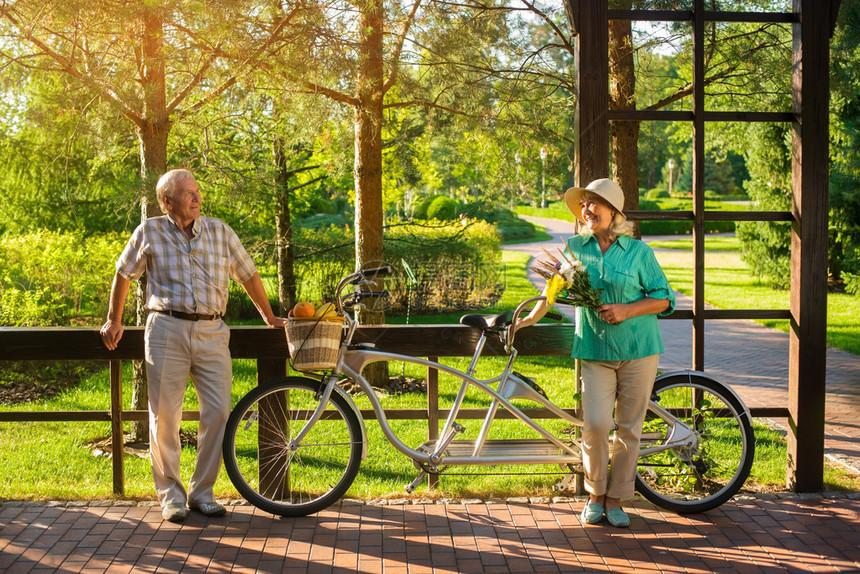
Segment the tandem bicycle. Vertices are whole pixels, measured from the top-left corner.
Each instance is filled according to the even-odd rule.
[[[366,394],[385,438],[415,465],[418,475],[405,489],[412,493],[428,474],[439,474],[450,467],[498,465],[558,465],[565,475],[555,489],[569,489],[576,475],[582,473],[582,449],[576,428],[583,425],[580,417],[555,405],[536,381],[513,370],[516,359],[516,319],[542,296],[527,298],[512,311],[492,315],[466,314],[459,323],[481,331],[468,368],[463,371],[432,360],[380,350],[371,345],[352,343],[357,324],[350,311],[380,293],[368,289],[392,268],[384,267],[350,274],[338,283],[335,301],[342,322],[336,324],[334,360],[325,368],[299,376],[287,376],[258,385],[239,400],[228,419],[223,447],[225,468],[234,486],[248,502],[274,515],[301,516],[318,512],[337,502],[350,488],[367,453],[367,431],[359,408],[341,384],[350,379]],[[635,488],[650,502],[677,513],[695,513],[710,510],[730,499],[746,481],[753,461],[754,441],[751,414],[738,395],[728,386],[702,372],[687,370],[660,374],[655,381],[641,439]],[[438,438],[409,446],[392,430],[377,393],[361,372],[365,366],[376,361],[401,362],[437,369],[461,382]],[[486,395],[489,403],[479,429],[468,438],[458,415],[471,388]],[[499,337],[508,355],[504,369],[492,378],[480,379],[475,374],[488,338]],[[501,408],[529,430],[530,438],[490,438]],[[527,415],[523,402],[542,407],[563,424],[550,427]],[[342,296],[348,286],[355,290]]]

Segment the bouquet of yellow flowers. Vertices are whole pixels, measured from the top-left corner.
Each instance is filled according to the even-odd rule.
[[[552,306],[555,302],[594,309],[602,305],[600,298],[601,289],[595,289],[591,284],[589,275],[584,265],[571,254],[559,249],[560,259],[554,256],[544,249],[545,254],[549,260],[538,260],[537,265],[530,268],[547,279],[546,295],[548,303]]]

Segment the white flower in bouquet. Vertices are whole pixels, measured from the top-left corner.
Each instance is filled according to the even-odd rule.
[[[549,304],[559,303],[595,309],[603,304],[600,299],[601,289],[595,289],[591,284],[589,275],[584,265],[572,255],[561,249],[559,249],[560,259],[543,250],[548,259],[547,261],[538,260],[538,265],[530,268],[547,279],[546,297]]]

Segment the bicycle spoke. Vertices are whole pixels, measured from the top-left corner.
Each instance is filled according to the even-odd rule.
[[[696,439],[690,444],[677,445],[640,459],[637,487],[645,496],[657,504],[679,511],[702,511],[722,503],[736,492],[746,478],[752,461],[753,440],[748,414],[742,404],[718,382],[705,378],[693,381],[679,377],[674,384],[655,385],[655,390],[660,406],[674,414],[679,422],[693,430]],[[652,448],[668,441],[671,430],[669,422],[649,412],[644,427],[649,439],[643,442],[643,447]]]
[[[362,434],[356,416],[341,396],[335,393],[321,417],[307,432],[301,444],[293,446],[294,438],[303,431],[319,400],[319,383],[308,379],[288,378],[279,383],[256,389],[240,402],[228,422],[228,436],[225,442],[225,467],[238,490],[254,504],[276,514],[299,516],[318,511],[339,498],[353,480],[360,460]]]

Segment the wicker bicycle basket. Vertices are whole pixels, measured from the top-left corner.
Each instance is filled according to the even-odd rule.
[[[342,317],[328,317],[320,319],[316,318],[301,320],[289,318],[286,326],[289,352],[292,358],[293,368],[297,370],[326,370],[334,367],[337,360],[343,330]]]

